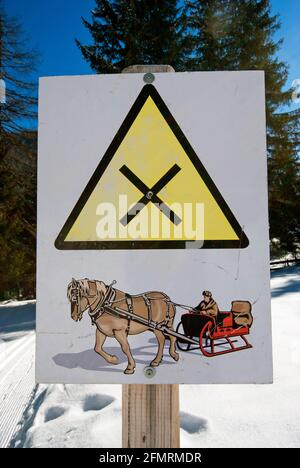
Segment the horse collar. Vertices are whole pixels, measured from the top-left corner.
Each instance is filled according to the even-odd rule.
[[[89,310],[88,312],[93,324],[94,324],[99,317],[103,314],[105,310],[105,306],[111,306],[115,298],[116,292],[111,286],[108,286],[105,294],[102,300],[100,300],[94,311]]]

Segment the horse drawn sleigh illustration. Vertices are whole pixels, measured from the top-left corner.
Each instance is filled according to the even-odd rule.
[[[211,357],[247,349],[252,347],[245,336],[249,334],[253,320],[250,302],[241,300],[232,302],[231,312],[218,312],[214,316],[191,307],[173,302],[165,293],[157,291],[146,292],[138,295],[130,295],[113,287],[115,282],[107,286],[103,281],[86,279],[77,280],[72,279],[67,288],[67,295],[71,305],[71,316],[74,321],[81,321],[84,312],[88,312],[93,325],[96,325],[96,336],[95,351],[111,364],[118,364],[118,358],[104,351],[103,346],[107,337],[114,337],[119,343],[122,350],[127,357],[128,364],[124,374],[133,374],[136,366],[128,340],[128,335],[135,335],[148,331],[152,331],[156,337],[158,344],[157,354],[150,364],[152,367],[156,367],[162,362],[165,340],[169,339],[169,354],[176,362],[180,358],[177,349],[184,351],[200,350],[204,356]],[[183,313],[175,331],[173,327],[176,308],[187,309],[187,313]],[[241,340],[243,344],[235,344]]]

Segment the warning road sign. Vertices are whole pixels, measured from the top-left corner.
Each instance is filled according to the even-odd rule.
[[[144,86],[76,204],[56,239],[55,246],[59,249],[104,249],[203,248],[243,248],[248,246],[249,242],[243,228],[237,220],[158,92],[153,85],[148,84]]]
[[[269,277],[269,254],[264,79],[263,72],[219,72],[153,73],[151,85],[142,73],[43,78],[40,82],[39,97],[37,273],[37,354],[36,374],[38,382],[143,384],[200,383],[267,383],[272,381],[272,367]]]

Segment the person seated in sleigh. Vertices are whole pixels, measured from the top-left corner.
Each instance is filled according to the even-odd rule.
[[[219,310],[218,304],[216,302],[213,298],[211,292],[206,290],[207,291],[203,291],[202,296],[203,294],[203,300],[195,307],[193,311],[194,313],[198,313],[202,315],[207,315],[213,317],[217,317]]]

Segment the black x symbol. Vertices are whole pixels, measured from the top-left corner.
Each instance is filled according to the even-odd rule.
[[[160,179],[150,188],[144,183],[125,165],[120,168],[120,172],[134,185],[145,195],[128,211],[128,213],[121,218],[120,223],[125,227],[150,201],[156,205],[158,209],[168,217],[168,219],[176,225],[180,224],[181,220],[156,194],[182,169],[175,163],[172,168],[168,170],[166,174]]]

